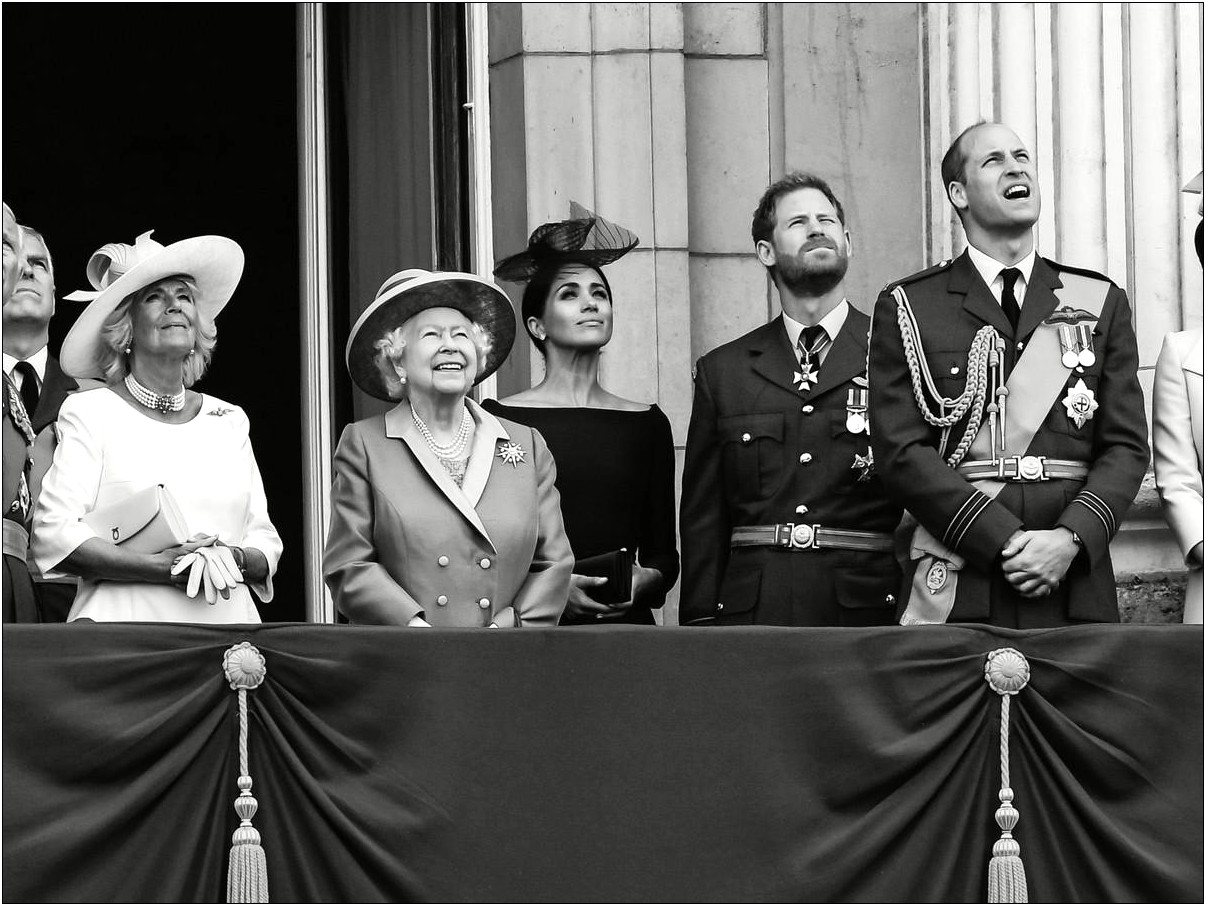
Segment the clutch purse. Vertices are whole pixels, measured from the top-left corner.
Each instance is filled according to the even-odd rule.
[[[111,504],[97,509],[83,516],[80,521],[87,525],[98,537],[137,553],[156,553],[184,542],[187,538],[187,526],[170,492],[162,485],[153,485]]]
[[[573,568],[573,572],[580,575],[604,577],[608,580],[606,584],[596,588],[586,588],[582,589],[591,599],[604,604],[616,604],[629,600],[632,593],[633,553],[624,548],[615,551],[577,560]]]

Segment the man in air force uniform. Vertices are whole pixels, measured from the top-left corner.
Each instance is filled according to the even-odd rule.
[[[972,621],[1023,629],[1119,619],[1109,544],[1138,489],[1150,458],[1131,311],[1124,291],[1100,274],[1059,264],[1035,255],[1033,229],[1039,213],[1039,189],[1034,163],[1020,139],[1005,125],[981,122],[959,135],[944,158],[941,177],[970,244],[962,256],[885,287],[875,306],[869,361],[874,456],[885,485],[920,523],[912,542],[913,577],[902,604],[902,624]]]

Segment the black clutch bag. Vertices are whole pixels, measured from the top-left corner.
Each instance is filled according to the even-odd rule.
[[[587,596],[600,603],[615,604],[629,600],[632,593],[633,554],[624,548],[615,551],[577,560],[572,571],[580,575],[605,577],[608,583],[598,587],[583,589]]]

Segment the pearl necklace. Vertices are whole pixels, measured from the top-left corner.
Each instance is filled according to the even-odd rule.
[[[186,392],[183,387],[178,394],[158,394],[145,387],[135,379],[132,373],[127,373],[124,383],[131,394],[138,403],[149,409],[157,410],[163,413],[181,411],[184,407]]]
[[[460,459],[468,441],[469,434],[473,421],[467,409],[463,409],[462,419],[457,433],[451,442],[446,445],[438,444],[427,426],[417,413],[411,403],[410,407],[413,421],[431,450],[438,458],[446,460],[455,460]]]

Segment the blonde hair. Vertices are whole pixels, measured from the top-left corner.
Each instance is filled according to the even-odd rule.
[[[373,344],[377,351],[374,361],[391,399],[400,400],[406,396],[406,385],[399,375],[399,371],[402,367],[401,358],[407,344],[404,335],[405,323],[388,331]],[[477,374],[484,368],[486,359],[493,346],[492,337],[478,324],[469,318],[470,333],[477,352]]]
[[[133,340],[133,325],[132,306],[158,284],[171,279],[183,281],[196,295],[197,289],[195,281],[187,275],[176,275],[153,283],[126,296],[105,319],[100,332],[101,339],[98,364],[107,383],[115,383],[123,379],[129,371],[129,361],[126,351]],[[202,312],[198,305],[195,318],[196,338],[194,349],[182,362],[182,383],[188,389],[203,377],[209,366],[217,340],[216,323]]]

